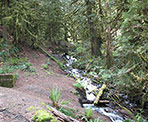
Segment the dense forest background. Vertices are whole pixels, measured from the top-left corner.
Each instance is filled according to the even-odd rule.
[[[136,110],[142,110],[146,111],[148,108],[148,0],[41,0],[1,0],[0,3],[0,61],[3,62],[9,58],[14,56],[18,56],[18,53],[22,46],[25,45],[37,49],[38,45],[41,45],[47,48],[50,48],[57,53],[61,54],[66,53],[79,59],[75,62],[74,67],[87,71],[92,77],[97,74],[99,75],[97,82],[100,83],[105,83],[110,88],[116,89],[119,93],[123,93],[128,95],[131,101],[134,101],[138,106]]]

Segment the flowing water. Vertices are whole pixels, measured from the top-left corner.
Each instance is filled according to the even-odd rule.
[[[79,81],[84,87],[86,94],[86,98],[88,101],[92,101],[93,102],[96,98],[96,94],[95,96],[93,92],[92,94],[92,91],[101,87],[101,85],[96,85],[96,84],[94,85],[93,81],[89,78],[86,76],[84,76],[85,72],[78,69],[74,69],[72,66],[73,62],[77,61],[77,59],[72,57],[73,56],[66,55],[65,58],[67,62],[65,65],[67,68],[65,71],[71,76],[73,76],[77,79],[79,79]],[[91,109],[96,111],[108,117],[109,117],[112,122],[123,122],[124,120],[124,118],[119,115],[117,111],[118,110],[114,110],[110,107],[98,107],[93,104],[83,104],[84,109],[85,108],[87,108],[91,107]]]

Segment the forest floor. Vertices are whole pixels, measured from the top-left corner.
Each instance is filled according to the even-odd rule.
[[[72,86],[75,82],[73,78],[66,76],[65,72],[61,70],[55,62],[51,60],[41,52],[36,50],[32,50],[28,48],[24,48],[22,52],[21,53],[22,57],[27,57],[29,62],[36,68],[36,73],[32,73],[26,72],[19,70],[17,72],[19,76],[14,87],[12,88],[8,88],[0,87],[0,122],[30,122],[33,116],[33,112],[28,110],[27,109],[32,106],[35,106],[42,107],[41,103],[43,102],[47,104],[51,104],[51,102],[49,98],[49,93],[50,89],[55,88],[57,87],[61,89],[62,95],[61,101],[62,100],[70,101],[68,105],[67,106],[71,108],[76,109],[83,113],[85,109],[81,107],[80,102],[79,104],[78,96],[74,95],[73,91],[76,89]],[[50,65],[49,70],[50,74],[49,74],[42,68],[42,64],[47,64],[48,59],[50,61]],[[110,120],[106,117],[94,112],[94,117],[98,117],[106,122],[110,122]]]

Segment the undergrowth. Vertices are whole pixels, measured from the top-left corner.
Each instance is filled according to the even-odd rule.
[[[129,52],[124,49],[125,48],[121,46],[114,51],[113,54],[114,63],[110,69],[107,69],[105,62],[105,56],[99,57],[97,58],[91,57],[89,53],[88,54],[89,48],[87,44],[86,45],[79,43],[74,43],[76,48],[73,52],[69,53],[78,59],[75,63],[74,61],[73,67],[76,68],[81,69],[86,71],[88,75],[87,76],[89,77],[97,83],[101,84],[103,83],[107,84],[108,88],[113,89],[118,96],[118,97],[122,99],[123,94],[127,95],[130,100],[131,101],[136,104],[141,108],[144,110],[146,109],[148,101],[148,80],[147,59],[147,55],[143,50],[143,53],[139,53],[139,50],[132,50]],[[74,84],[75,87],[82,87],[78,84]],[[136,110],[138,110],[137,107]]]
[[[19,70],[30,72],[36,72],[36,68],[34,66],[33,67],[31,63],[27,61],[27,58],[23,58],[19,59],[21,58],[11,57],[13,58],[9,57],[11,58],[7,59],[7,61],[3,63],[2,64],[0,68],[0,74],[10,73],[15,72],[15,71],[21,69]]]
[[[10,73],[14,72],[19,69],[23,70],[24,71],[32,72],[36,72],[36,68],[29,62],[28,63],[28,59],[24,57],[25,58],[20,57],[22,58],[19,57],[19,52],[20,52],[19,48],[18,48],[12,44],[8,44],[11,42],[5,40],[2,38],[0,38],[0,74]]]
[[[78,110],[72,108],[68,108],[66,105],[70,102],[68,101],[63,101],[59,100],[61,99],[61,94],[62,96],[61,90],[58,88],[53,88],[50,92],[50,98],[52,102],[52,106],[48,105],[47,105],[44,103],[41,104],[45,107],[43,108],[37,107],[33,107],[35,106],[28,108],[29,111],[34,111],[34,114],[32,120],[34,120],[36,122],[46,122],[50,121],[53,122],[57,122],[56,118],[53,116],[52,112],[53,112],[52,108],[54,107],[59,111],[66,115],[67,116],[71,117],[84,122],[105,122],[99,119],[94,119],[93,117],[93,113],[91,108],[85,110],[85,113],[83,114],[78,113]]]

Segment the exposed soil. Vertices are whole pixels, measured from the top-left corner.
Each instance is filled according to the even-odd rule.
[[[53,88],[57,87],[61,89],[62,93],[62,99],[60,100],[66,100],[71,102],[67,106],[78,110],[83,113],[85,111],[84,110],[81,106],[78,99],[78,96],[74,95],[73,91],[75,91],[74,86],[73,88],[74,79],[71,78],[66,76],[66,73],[59,68],[54,61],[50,60],[50,64],[49,71],[52,74],[48,74],[42,67],[42,64],[46,64],[49,59],[47,56],[46,56],[41,52],[36,50],[32,50],[28,48],[26,50],[26,48],[22,51],[21,55],[24,57],[27,57],[29,62],[36,68],[36,73],[22,72],[24,71],[18,71],[16,72],[20,75],[14,87],[12,88],[8,88],[0,87],[0,122],[30,122],[33,115],[33,112],[26,110],[31,106],[37,106],[42,107],[40,103],[44,102],[44,103],[48,104],[52,104],[49,98],[49,92],[51,88]],[[111,121],[106,117],[94,112],[94,116],[104,120],[105,120],[105,122]]]

